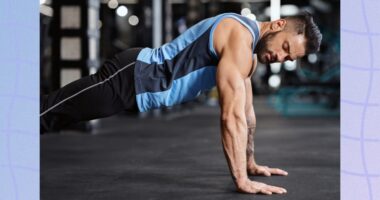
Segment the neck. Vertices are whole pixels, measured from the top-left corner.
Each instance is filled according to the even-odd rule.
[[[264,36],[268,34],[270,31],[270,26],[271,22],[259,22],[260,30],[260,36],[259,40],[260,39]]]

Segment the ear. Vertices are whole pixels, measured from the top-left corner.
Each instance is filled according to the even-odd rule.
[[[272,31],[282,31],[284,29],[287,22],[287,21],[283,19],[278,19],[280,20],[276,20],[272,22],[271,21],[271,25],[270,27]]]

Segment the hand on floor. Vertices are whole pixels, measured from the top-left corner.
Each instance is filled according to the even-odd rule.
[[[275,168],[271,168],[267,166],[256,165],[252,165],[247,168],[249,174],[252,175],[260,175],[267,176],[276,175],[287,176],[288,174],[289,173],[281,169]]]
[[[286,189],[280,187],[268,185],[260,182],[252,181],[248,179],[244,179],[246,180],[238,181],[237,182],[237,188],[239,192],[246,193],[250,193],[259,194],[259,193],[268,195],[275,194],[282,194],[287,193]]]

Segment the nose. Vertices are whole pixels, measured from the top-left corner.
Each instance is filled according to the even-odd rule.
[[[282,51],[283,52],[279,52],[276,56],[277,60],[277,62],[281,62],[281,63],[286,61],[286,57],[289,55],[287,53]]]

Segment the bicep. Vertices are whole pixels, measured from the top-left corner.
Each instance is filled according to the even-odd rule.
[[[244,80],[240,72],[234,64],[234,63],[222,59],[218,64],[216,81],[219,95],[219,99],[221,108],[223,114],[232,114],[236,115],[240,113],[244,113],[245,98],[241,98],[245,96],[245,89]]]

